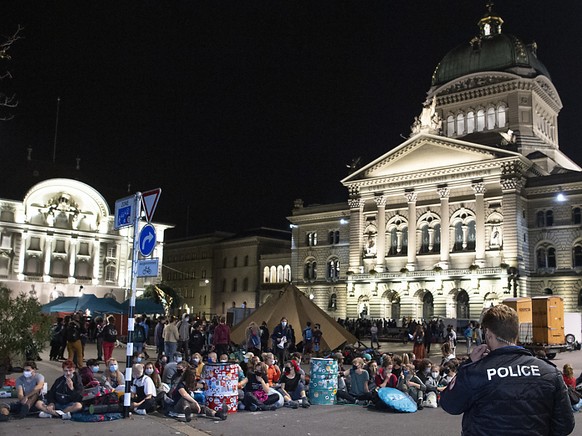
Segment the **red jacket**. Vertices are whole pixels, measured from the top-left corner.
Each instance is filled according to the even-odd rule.
[[[213,345],[226,345],[230,344],[230,329],[228,325],[224,324],[220,324],[215,328],[212,341]]]

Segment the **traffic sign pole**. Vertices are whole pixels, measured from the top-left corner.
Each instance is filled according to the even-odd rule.
[[[125,386],[124,401],[124,418],[129,417],[131,401],[132,368],[133,346],[133,341],[135,321],[134,316],[138,271],[139,241],[139,225],[141,213],[142,195],[140,191],[135,194],[135,206],[133,241],[132,268],[132,275],[130,303],[128,309],[128,336],[126,352]]]

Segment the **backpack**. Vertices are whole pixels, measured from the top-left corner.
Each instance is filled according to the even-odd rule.
[[[251,334],[251,342],[254,348],[255,348],[259,349],[261,344],[260,337],[257,335]]]
[[[311,341],[313,337],[311,328],[309,327],[304,330],[304,336],[306,341]]]
[[[133,339],[134,343],[141,343],[145,342],[145,330],[143,326],[138,324],[135,327]]]

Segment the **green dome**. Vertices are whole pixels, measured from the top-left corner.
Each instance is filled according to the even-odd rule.
[[[550,80],[550,76],[545,66],[537,59],[535,42],[529,45],[524,44],[520,39],[512,35],[500,33],[502,20],[498,17],[493,15],[488,15],[479,22],[481,30],[481,35],[472,39],[469,43],[462,44],[447,53],[435,70],[432,80],[432,86],[439,86],[450,81],[468,74],[490,71],[509,72],[525,77],[531,78],[542,74]]]

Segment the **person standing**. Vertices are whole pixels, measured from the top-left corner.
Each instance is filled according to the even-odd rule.
[[[466,343],[466,347],[467,355],[469,355],[471,349],[473,337],[473,322],[470,322],[466,327],[463,333]]]
[[[316,323],[314,327],[313,336],[313,348],[315,352],[318,357],[321,349],[321,342],[323,334],[321,327],[319,323]]]
[[[68,356],[68,360],[72,360],[79,370],[83,365],[84,358],[83,353],[83,347],[81,337],[83,330],[81,324],[81,314],[75,313],[70,320],[66,327],[66,336]]]
[[[114,347],[117,340],[117,334],[118,334],[115,323],[115,317],[111,314],[107,319],[108,323],[103,329],[103,361],[107,362],[111,359]]]
[[[268,343],[270,336],[270,334],[266,321],[263,321],[260,328],[261,342],[261,349],[264,351],[268,350]]]
[[[303,353],[306,354],[310,355],[313,351],[313,331],[311,327],[311,322],[307,320],[306,327],[303,331],[302,335],[303,337]]]
[[[566,386],[558,369],[551,364],[534,357],[525,349],[516,345],[519,331],[519,319],[516,311],[506,305],[500,304],[489,309],[484,315],[481,323],[484,331],[485,343],[475,347],[471,353],[469,362],[460,366],[456,375],[441,394],[440,405],[447,412],[454,415],[463,414],[462,433],[468,435],[494,434],[503,435],[512,434],[543,435],[568,435],[574,430],[575,422]]]
[[[164,352],[164,346],[163,331],[166,324],[166,317],[162,315],[158,317],[158,321],[154,330],[154,341],[156,348],[157,356],[158,360]]]
[[[179,332],[177,326],[177,320],[176,316],[172,316],[169,323],[165,326],[163,331],[164,347],[165,355],[169,357],[173,356],[176,352],[179,339]]]
[[[371,327],[370,326],[371,342],[371,348],[374,349],[374,343],[376,343],[378,350],[380,347],[378,339],[378,328],[376,323],[373,323]]]
[[[190,328],[190,319],[188,314],[184,314],[181,321],[177,325],[179,333],[178,351],[182,352],[183,356],[190,356],[189,350]]]
[[[424,330],[421,324],[417,324],[415,332],[412,338],[413,342],[413,352],[416,358],[420,360],[424,359],[425,355],[424,334],[425,336]]]
[[[224,316],[221,316],[219,324],[215,328],[212,341],[215,348],[216,353],[220,356],[222,354],[228,354],[228,349],[230,342],[230,327],[226,324],[226,320]]]
[[[95,320],[95,335],[97,354],[97,361],[103,361],[103,339],[104,321],[102,317],[97,317]]]
[[[51,361],[56,361],[59,359],[61,351],[60,351],[64,343],[63,338],[63,333],[64,325],[62,317],[58,317],[55,324],[52,326],[51,335],[51,341],[50,343],[51,347],[49,356]]]
[[[273,330],[271,337],[273,345],[273,350],[278,362],[283,363],[287,361],[288,347],[292,340],[292,334],[288,326],[287,318],[283,317],[280,322]]]

